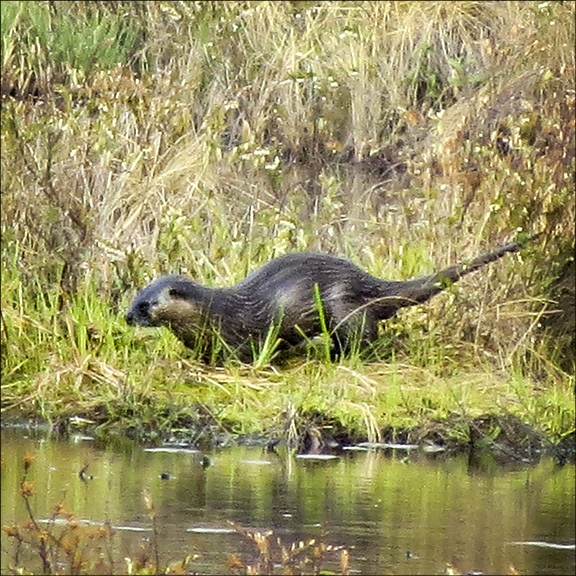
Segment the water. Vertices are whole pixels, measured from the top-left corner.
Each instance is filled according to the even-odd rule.
[[[350,574],[444,574],[449,563],[462,572],[477,570],[487,574],[506,574],[512,564],[521,574],[575,574],[575,468],[572,464],[561,467],[546,458],[538,464],[503,468],[489,462],[472,466],[466,458],[401,451],[347,451],[335,459],[320,461],[280,457],[257,448],[240,447],[224,448],[207,455],[193,451],[148,451],[136,445],[100,447],[94,440],[77,438],[75,442],[26,437],[22,431],[2,430],[2,526],[25,521],[26,509],[18,491],[26,452],[36,456],[29,475],[36,488],[31,500],[36,519],[46,521],[58,502],[82,521],[96,524],[108,521],[116,528],[114,556],[121,564],[125,556],[134,557],[140,543],[153,539],[149,514],[142,494],[146,490],[154,504],[158,520],[158,546],[161,562],[181,560],[187,554],[198,555],[188,566],[198,574],[233,573],[227,564],[232,554],[250,564],[257,555],[253,542],[233,530],[228,521],[259,531],[273,530],[285,545],[312,538],[349,550]],[[2,574],[8,574],[15,546],[2,534]],[[322,569],[339,571],[339,552],[326,552]],[[77,474],[87,465],[84,481]]]

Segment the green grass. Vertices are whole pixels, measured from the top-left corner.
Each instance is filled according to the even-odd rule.
[[[2,2],[2,413],[39,415],[56,423],[78,414],[95,421],[103,434],[126,428],[145,435],[193,420],[201,430],[211,421],[228,433],[282,434],[316,419],[322,426],[345,427],[354,438],[378,439],[384,430],[491,413],[511,413],[558,439],[574,430],[573,338],[547,334],[541,326],[555,305],[550,300],[552,283],[574,256],[574,2],[297,3],[76,3]],[[332,364],[326,345],[279,365],[273,364],[276,342],[273,332],[252,366],[241,365],[233,356],[222,366],[204,365],[165,330],[128,328],[122,318],[135,292],[161,273],[183,272],[213,287],[230,285],[275,256],[298,250],[320,250],[346,257],[376,276],[399,280],[427,274],[454,261],[469,258],[513,237],[543,230],[541,239],[460,282],[424,306],[407,309],[387,324],[370,360],[355,354]]]
[[[84,83],[94,70],[112,70],[116,65],[127,63],[136,53],[142,30],[142,21],[138,17],[139,7],[134,7],[130,16],[126,12],[122,13],[122,5],[101,5],[95,9],[84,3],[80,5],[70,2],[51,4],[44,2],[28,3],[9,1],[2,4],[2,40],[4,81],[15,87],[27,90],[35,86],[42,90],[52,90],[54,84],[61,83],[76,85]]]
[[[103,438],[129,429],[136,436],[152,439],[193,422],[192,437],[200,429],[216,425],[220,434],[264,434],[281,439],[293,423],[301,433],[311,421],[325,425],[328,436],[334,426],[344,428],[352,439],[381,440],[381,429],[388,427],[403,429],[451,419],[455,414],[466,421],[490,413],[510,413],[557,439],[573,428],[574,410],[572,399],[574,380],[558,369],[550,369],[543,381],[523,374],[512,365],[499,369],[474,351],[473,343],[454,350],[439,337],[429,336],[429,344],[420,337],[408,336],[401,345],[390,343],[384,359],[367,362],[356,354],[333,363],[324,356],[325,347],[279,366],[266,364],[269,351],[266,347],[250,366],[238,363],[233,356],[222,366],[207,366],[196,360],[194,350],[187,350],[167,329],[130,328],[93,292],[74,299],[59,313],[57,299],[48,295],[19,310],[15,302],[2,302],[5,333],[3,399],[5,412],[16,406],[25,414],[39,414],[57,423],[78,415],[91,420]],[[473,362],[473,366],[459,364],[453,355],[457,352]],[[22,282],[11,281],[21,287],[16,293],[23,304],[32,300],[22,293]],[[10,278],[3,277],[3,286],[10,286]]]

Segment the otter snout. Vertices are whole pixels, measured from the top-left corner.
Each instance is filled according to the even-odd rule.
[[[126,321],[128,325],[135,325],[150,326],[152,323],[152,319],[150,315],[150,302],[146,301],[142,301],[137,299],[125,316]]]
[[[137,324],[136,318],[133,312],[132,311],[128,311],[125,316],[125,320],[127,323],[127,324],[132,326]]]

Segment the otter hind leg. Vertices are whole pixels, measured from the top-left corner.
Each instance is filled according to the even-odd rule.
[[[336,325],[332,331],[332,339],[334,346],[334,351],[337,356],[350,355],[360,353],[371,346],[377,338],[378,334],[378,325],[377,320],[371,310],[366,308],[362,310],[348,312]]]

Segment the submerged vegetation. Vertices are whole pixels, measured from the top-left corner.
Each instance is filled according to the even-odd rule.
[[[196,442],[223,434],[261,434],[298,441],[312,425],[327,435],[375,441],[448,426],[442,437],[468,443],[475,418],[510,416],[538,430],[552,443],[574,437],[574,65],[574,2],[2,2],[2,303],[2,415],[45,419],[61,429],[88,424],[101,436],[129,433],[140,438],[162,438],[176,429]],[[535,232],[544,233],[526,249],[476,273],[426,305],[407,310],[384,326],[374,357],[367,363],[355,354],[333,365],[322,348],[279,366],[273,362],[273,341],[251,367],[230,358],[223,366],[204,365],[166,330],[133,329],[123,319],[134,293],[161,273],[185,273],[210,286],[232,285],[274,256],[297,250],[319,250],[346,257],[377,277],[400,280],[418,276]]]

